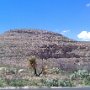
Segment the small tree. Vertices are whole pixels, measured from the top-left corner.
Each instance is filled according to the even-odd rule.
[[[42,69],[40,73],[37,73],[37,65],[36,58],[34,56],[30,58],[29,61],[29,67],[30,67],[34,70],[34,74],[35,76],[39,76],[45,71],[43,66],[42,65]]]
[[[37,66],[36,59],[34,56],[30,58],[29,61],[29,68],[31,65],[31,67],[34,71],[34,75],[37,76],[37,71],[36,70]]]

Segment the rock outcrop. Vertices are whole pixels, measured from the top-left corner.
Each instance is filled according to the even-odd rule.
[[[11,30],[6,32],[0,36],[0,65],[9,65],[21,67],[27,67],[27,62],[28,58],[32,55],[34,55],[40,59],[38,59],[38,63],[40,66],[42,60],[43,58],[46,63],[47,61],[48,66],[53,67],[58,67],[64,70],[68,70],[85,69],[90,69],[90,42],[81,42],[69,39],[60,34],[46,31],[40,30]]]

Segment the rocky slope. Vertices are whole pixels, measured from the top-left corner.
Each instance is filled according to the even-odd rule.
[[[35,55],[38,59],[37,60],[39,66],[42,65],[42,59],[44,59],[44,64],[47,64],[50,68],[54,67],[58,67],[64,70],[68,70],[85,69],[90,69],[90,42],[80,42],[72,40],[63,36],[63,35],[51,32],[40,30],[11,30],[6,32],[0,36],[0,65],[7,65],[23,67],[27,68],[27,65],[28,59],[31,55]]]

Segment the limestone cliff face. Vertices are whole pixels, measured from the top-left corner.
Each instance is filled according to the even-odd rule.
[[[27,67],[27,60],[31,55],[35,55],[39,58],[38,63],[41,64],[40,58],[41,59],[43,59],[49,63],[47,64],[51,67],[53,66],[62,68],[63,69],[67,70],[81,68],[88,68],[89,70],[90,62],[90,42],[78,42],[65,37],[63,35],[51,32],[40,30],[11,30],[7,32],[0,36],[0,61],[1,65],[11,65],[23,67]]]

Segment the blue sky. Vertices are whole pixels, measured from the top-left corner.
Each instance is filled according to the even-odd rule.
[[[70,38],[77,40],[85,40],[89,41],[90,39],[90,0],[0,0],[0,33],[2,33],[10,29],[20,29],[22,28],[43,29],[51,31],[60,33]]]

